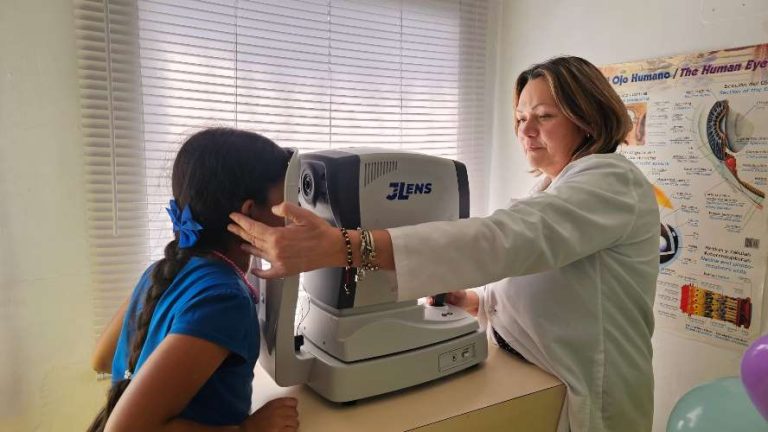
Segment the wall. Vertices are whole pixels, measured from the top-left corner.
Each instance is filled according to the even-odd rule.
[[[495,207],[503,206],[509,198],[523,196],[534,184],[515,139],[512,127],[513,112],[511,106],[515,76],[529,65],[556,55],[569,54],[581,56],[599,65],[768,42],[768,2],[760,0],[673,0],[620,1],[594,0],[508,0],[504,2],[500,30],[497,93],[498,97],[495,124],[494,156],[492,164],[490,202]],[[667,417],[677,399],[692,386],[716,377],[738,375],[741,352],[727,351],[658,331],[654,337],[654,365],[656,380],[656,409],[653,431],[664,431]],[[763,319],[762,332],[768,331],[768,319]],[[768,301],[764,301],[764,311],[768,310]]]
[[[82,154],[72,0],[4,0],[0,13],[0,409],[0,431],[44,431],[83,430],[103,397],[104,385],[96,382],[88,362],[94,336],[86,238]]]

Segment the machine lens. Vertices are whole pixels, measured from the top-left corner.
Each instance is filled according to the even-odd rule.
[[[302,194],[306,200],[312,203],[314,200],[315,189],[314,178],[311,171],[307,170],[302,174],[301,179],[301,188]]]

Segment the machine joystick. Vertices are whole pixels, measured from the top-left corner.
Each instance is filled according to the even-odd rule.
[[[434,307],[438,307],[445,306],[445,299],[446,295],[444,292],[443,294],[439,294],[434,296],[432,296],[432,304],[430,304]]]

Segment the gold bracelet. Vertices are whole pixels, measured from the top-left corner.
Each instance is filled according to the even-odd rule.
[[[368,271],[375,271],[379,270],[379,266],[375,263],[376,255],[374,238],[372,232],[369,230],[360,229],[361,245],[361,268],[363,272]]]

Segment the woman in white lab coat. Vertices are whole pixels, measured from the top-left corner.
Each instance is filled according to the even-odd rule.
[[[632,126],[622,101],[595,65],[576,57],[559,57],[531,67],[518,76],[514,101],[517,138],[533,171],[542,177],[537,189],[528,197],[514,200],[488,217],[371,231],[373,242],[360,231],[341,232],[305,210],[285,203],[272,210],[295,221],[285,228],[271,228],[234,213],[230,229],[249,242],[248,251],[273,263],[270,270],[255,272],[261,277],[275,277],[329,266],[358,266],[396,270],[399,298],[403,300],[437,294],[425,291],[425,286],[450,291],[486,285],[480,288],[450,293],[447,300],[477,315],[497,344],[558,377],[567,385],[567,399],[558,431],[651,431],[653,411],[652,336],[654,325],[652,308],[658,271],[659,215],[652,186],[634,165],[615,151]],[[360,252],[362,241],[375,244],[375,256]]]

